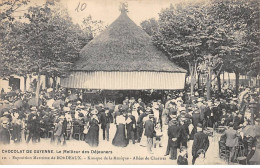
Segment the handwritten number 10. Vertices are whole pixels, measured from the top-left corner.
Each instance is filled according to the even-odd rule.
[[[86,3],[82,3],[82,5],[80,1],[76,9],[74,10],[78,12],[80,11],[78,10],[82,11],[86,9],[87,5]]]

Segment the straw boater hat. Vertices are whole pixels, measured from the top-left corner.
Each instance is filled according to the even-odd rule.
[[[198,123],[197,126],[198,128],[202,128],[202,124],[200,123]]]
[[[91,112],[91,114],[95,115],[98,114],[98,110],[97,109],[93,109]]]
[[[260,118],[257,118],[255,121],[259,123],[260,123]]]
[[[35,107],[31,107],[31,111],[36,111],[38,109]]]
[[[186,111],[186,108],[185,107],[181,107],[180,106],[179,111],[183,112],[181,111]]]
[[[64,107],[63,109],[65,112],[70,111],[70,108],[68,107]]]
[[[64,119],[66,117],[62,115],[58,118],[60,119]]]
[[[179,97],[175,100],[178,102],[179,101],[183,102],[182,98],[180,97]]]
[[[9,115],[9,112],[5,111],[3,114],[3,116],[8,115]]]

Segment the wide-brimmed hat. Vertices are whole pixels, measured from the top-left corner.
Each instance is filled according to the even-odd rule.
[[[10,122],[8,120],[4,120],[3,119],[2,124],[8,124]]]
[[[66,117],[62,115],[58,118],[60,119],[64,119]]]
[[[93,109],[91,112],[91,114],[95,115],[98,114],[98,110],[97,109]]]
[[[179,110],[180,112],[185,111],[186,111],[186,108],[184,107],[180,107]]]
[[[234,101],[238,101],[238,98],[234,97],[231,99]]]
[[[259,122],[260,122],[260,118],[258,118],[254,121]]]
[[[200,149],[197,151],[197,155],[204,154],[205,154],[205,153],[204,149]]]
[[[104,107],[104,105],[100,103],[98,106],[100,107]]]
[[[202,128],[202,124],[200,123],[198,123],[197,126],[198,128]]]
[[[31,111],[36,111],[38,109],[35,107],[31,107]]]
[[[178,102],[179,101],[183,102],[182,98],[180,97],[179,97],[175,100]]]
[[[181,111],[181,114],[186,114],[186,111]]]
[[[48,93],[53,91],[53,88],[48,88],[47,91]]]
[[[7,111],[6,110],[3,114],[3,116],[8,115],[9,115],[9,112]]]
[[[198,114],[201,113],[197,110],[195,110],[194,113]]]
[[[70,111],[70,108],[68,107],[63,107],[63,109],[65,112]]]

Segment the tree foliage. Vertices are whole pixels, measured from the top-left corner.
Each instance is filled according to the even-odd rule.
[[[221,69],[230,72],[245,73],[252,68],[255,72],[259,67],[259,37],[259,1],[255,0],[213,0],[209,3],[196,3],[172,5],[159,13],[158,26],[153,26],[155,31],[152,32],[153,29],[148,20],[144,21],[141,25],[145,31],[153,37],[153,42],[157,47],[168,55],[169,59],[188,70],[191,77],[191,89],[193,87],[197,72],[202,72],[207,75],[210,80],[212,74],[218,75]],[[218,62],[212,61],[217,65],[211,66],[204,61],[207,60],[209,56]]]

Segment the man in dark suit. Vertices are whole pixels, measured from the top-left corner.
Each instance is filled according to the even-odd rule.
[[[193,129],[191,133],[190,139],[191,138],[192,140],[194,136],[197,132],[197,126],[199,122],[200,124],[200,114],[199,110],[197,106],[196,105],[193,109],[192,119]]]
[[[66,116],[61,115],[63,116],[59,117],[63,119],[62,128],[62,135],[64,139],[63,144],[64,145],[66,145],[67,133],[67,128],[68,122],[66,118],[64,117]]]
[[[185,118],[181,118],[180,121],[180,126],[179,124],[180,130],[180,135],[178,139],[178,147],[181,148],[183,146],[187,148],[188,137],[189,133],[189,127],[188,129],[189,124],[187,122],[189,121],[185,121],[188,119]]]
[[[101,124],[101,128],[103,131],[103,140],[107,139],[108,142],[109,140],[109,135],[110,123],[114,122],[113,121],[113,117],[108,107],[105,107],[105,111],[101,113],[100,120]]]
[[[154,125],[153,121],[154,115],[152,114],[149,115],[149,120],[145,121],[144,127],[145,129],[144,135],[147,137],[147,149],[150,154],[152,154],[153,139],[154,131]]]
[[[135,132],[134,132],[136,128],[136,120],[134,116],[132,115],[131,111],[128,111],[128,114],[126,122],[127,137],[128,141],[131,139],[133,143],[134,145],[135,143]]]
[[[10,144],[10,133],[8,128],[8,124],[9,124],[8,120],[3,120],[1,124],[0,131],[0,144]]]
[[[143,123],[144,125],[143,121],[143,118],[147,116],[148,115],[148,111],[147,113],[142,111],[144,110],[143,108],[139,108],[138,110],[139,116],[137,120],[137,143],[140,143],[142,137],[143,131]]]
[[[32,107],[31,110],[32,110],[28,117],[28,122],[27,126],[29,131],[29,133],[26,143],[29,143],[32,138],[32,142],[35,143],[37,138],[37,132],[36,132],[38,128],[38,126],[36,126],[40,123],[37,123],[37,118],[36,109],[37,111],[36,107]]]
[[[161,132],[162,130],[163,125],[162,122],[162,114],[164,109],[164,105],[163,105],[161,100],[156,101],[158,102],[159,110],[159,121],[161,128]]]
[[[180,126],[179,128],[178,123],[176,119],[177,118],[172,118],[169,124],[168,133],[168,143],[170,151],[170,159],[172,160],[176,160],[177,158],[177,154],[178,140],[180,136]]]
[[[199,122],[197,126],[197,130],[198,132],[194,135],[194,139],[192,147],[192,157],[193,155],[192,162],[193,166],[195,162],[197,157],[198,157],[198,151],[200,150],[204,150],[205,153],[204,154],[205,156],[206,150],[207,152],[209,146],[209,142],[208,135],[205,134],[202,130],[202,124],[200,123]]]
[[[144,110],[145,108],[146,107],[144,101],[143,103],[141,98],[139,98],[138,101],[139,106],[141,106]]]
[[[239,111],[235,111],[237,112],[234,112],[233,123],[233,127],[236,131],[237,130],[240,128],[240,124],[242,124],[244,122],[243,119],[242,115],[238,113],[240,112]]]

